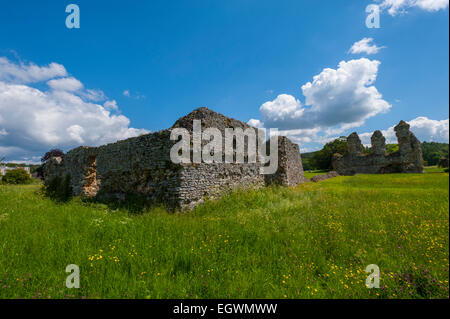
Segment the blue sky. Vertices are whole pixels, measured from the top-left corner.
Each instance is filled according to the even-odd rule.
[[[393,138],[391,127],[402,119],[410,122],[415,133],[423,140],[448,141],[449,95],[449,29],[448,0],[431,0],[425,5],[423,0],[404,0],[403,5],[396,9],[381,1],[337,1],[333,0],[311,1],[194,1],[78,1],[18,1],[3,3],[0,12],[0,75],[0,154],[11,160],[34,161],[51,147],[60,147],[66,150],[81,144],[97,144],[169,127],[178,118],[201,106],[206,106],[218,112],[243,121],[285,128],[286,134],[299,144],[303,151],[315,150],[334,137],[357,131],[365,143],[375,129],[382,129],[389,139]],[[382,6],[381,29],[366,28],[366,5],[376,3]],[[74,2],[80,7],[81,29],[67,29],[65,6]],[[370,44],[382,47],[377,54],[353,54],[349,51],[353,44],[365,38],[373,39]],[[70,78],[76,88],[47,81]],[[354,84],[366,76],[377,80],[370,84]],[[350,120],[346,117],[350,108],[362,116]],[[325,88],[312,79],[319,74],[322,81],[331,81]],[[352,73],[343,85],[340,80],[347,72]],[[311,87],[305,96],[302,87],[309,82]],[[26,99],[43,94],[37,103]],[[351,92],[352,88],[365,91],[358,95]],[[30,79],[36,68],[42,73]],[[51,67],[53,62],[65,70]],[[323,73],[328,68],[338,72]],[[61,124],[51,123],[60,120]]]

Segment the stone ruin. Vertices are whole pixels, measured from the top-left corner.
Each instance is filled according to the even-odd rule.
[[[403,173],[423,173],[423,162],[421,144],[419,141],[409,129],[410,125],[401,120],[398,125],[394,128],[398,141],[399,150],[391,154],[386,154],[386,147],[385,138],[379,130],[375,131],[371,138],[372,147],[370,153],[364,154],[364,148],[359,137],[355,132],[348,136],[347,141],[347,151],[346,155],[334,154],[332,162],[333,169],[341,175],[353,175],[357,173],[368,174]]]
[[[193,120],[201,120],[202,129],[210,127],[218,128],[224,134],[225,128],[252,128],[248,124],[219,114],[206,108],[199,108],[177,121],[171,128],[97,147],[81,146],[70,151],[62,158],[52,158],[43,165],[45,183],[57,181],[63,186],[64,181],[68,181],[72,194],[104,200],[123,200],[137,196],[153,203],[162,204],[171,210],[191,208],[209,198],[215,198],[232,189],[262,187],[269,184],[292,186],[305,182],[301,158],[298,145],[293,143],[286,137],[278,137],[278,169],[273,175],[264,175],[260,173],[261,163],[205,163],[176,164],[171,161],[170,152],[173,145],[178,142],[170,139],[172,129],[182,127],[193,133]]]

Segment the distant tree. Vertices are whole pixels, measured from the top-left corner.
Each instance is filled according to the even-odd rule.
[[[439,160],[442,158],[449,158],[449,144],[447,143],[426,142],[422,142],[422,150],[424,162],[425,160],[429,166],[433,166],[438,164]]]
[[[322,150],[315,152],[309,160],[309,166],[315,169],[328,170],[332,168],[332,158],[335,153],[338,153],[344,156],[347,152],[347,142],[341,139],[337,139],[328,143],[324,146]]]
[[[28,184],[32,182],[32,180],[28,173],[25,170],[21,169],[15,169],[7,171],[6,172],[2,179],[2,182],[6,184]]]
[[[398,144],[387,144],[386,146],[386,150],[387,154],[391,154],[396,152],[400,149],[399,148]]]
[[[449,166],[449,159],[448,157],[446,158],[444,157],[440,159],[438,163],[438,167],[443,168],[448,168]]]
[[[308,153],[303,153],[301,154],[303,169],[306,171],[310,170],[314,170],[314,168],[310,163],[310,161],[311,157],[317,152],[306,152]]]
[[[309,158],[303,158],[302,156],[302,162],[303,170],[306,171],[312,170],[315,168],[311,166]]]
[[[64,157],[64,155],[65,155],[63,151],[59,149],[53,149],[45,153],[45,155],[41,158],[41,162],[44,162],[53,157]]]

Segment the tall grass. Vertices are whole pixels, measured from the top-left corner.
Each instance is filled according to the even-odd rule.
[[[294,188],[271,187],[259,190],[234,192],[218,201],[210,201],[188,213],[168,213],[161,208],[154,208],[139,214],[123,209],[113,209],[101,204],[89,203],[76,199],[64,203],[52,201],[41,193],[40,185],[20,186],[0,186],[0,298],[336,298],[447,298],[449,285],[449,174],[430,174],[360,175],[336,178],[318,183],[306,183]],[[78,264],[81,271],[81,289],[69,289],[65,287],[67,264]],[[381,289],[367,289],[365,267],[370,264],[379,265],[381,272]]]

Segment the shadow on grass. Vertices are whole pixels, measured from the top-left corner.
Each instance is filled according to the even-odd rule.
[[[165,210],[170,211],[160,203],[155,202],[149,200],[143,196],[135,195],[127,195],[126,198],[114,198],[101,196],[97,196],[93,198],[81,198],[84,203],[100,204],[104,204],[111,210],[125,210],[133,214],[142,214],[149,211],[153,209],[160,208]]]
[[[169,212],[174,211],[165,207],[161,204],[154,203],[144,199],[138,196],[128,196],[126,200],[110,199],[99,198],[95,197],[93,198],[78,196],[74,196],[57,193],[48,191],[44,185],[40,190],[36,191],[40,194],[48,198],[54,202],[58,204],[64,204],[68,203],[74,199],[79,199],[82,203],[90,205],[101,204],[105,205],[111,210],[125,210],[133,214],[142,214],[153,209],[163,209]]]
[[[164,208],[160,203],[150,200],[145,196],[141,195],[135,195],[129,194],[125,196],[109,196],[100,192],[93,198],[89,197],[77,196],[83,203],[90,204],[102,204],[107,205],[108,208],[112,210],[125,210],[135,214],[141,214],[154,208]],[[72,200],[73,196],[73,190],[71,186],[71,179],[69,175],[64,176],[66,177],[59,177],[59,176],[46,180],[40,192],[46,197],[57,203],[66,203]],[[172,211],[167,206],[165,210]]]
[[[56,177],[44,183],[40,191],[41,191],[43,195],[58,203],[65,203],[69,202],[72,198],[72,189],[70,185],[70,177],[67,176],[63,178]]]

